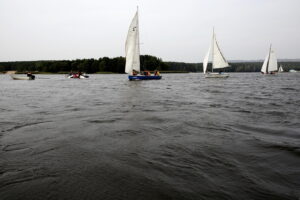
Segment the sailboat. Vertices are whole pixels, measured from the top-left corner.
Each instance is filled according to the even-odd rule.
[[[281,64],[278,71],[279,73],[284,72],[282,65]]]
[[[128,76],[129,80],[157,80],[161,79],[159,72],[156,72],[155,75],[151,75],[149,71],[149,73],[145,75],[141,75],[140,64],[140,53],[139,32],[139,24],[138,9],[131,23],[129,28],[125,46],[126,56],[126,60],[125,73],[129,74]]]
[[[278,71],[278,67],[277,60],[275,53],[272,49],[272,45],[270,45],[269,51],[264,61],[263,65],[261,69],[261,73],[264,74],[274,74]]]
[[[223,55],[217,42],[215,33],[213,30],[213,35],[211,44],[207,53],[204,59],[203,64],[203,73],[205,74],[205,78],[228,78],[230,74],[221,72],[217,73],[213,73],[213,69],[220,69],[228,67],[230,67],[230,66]],[[207,72],[207,68],[210,56],[211,58],[212,56],[212,72]]]

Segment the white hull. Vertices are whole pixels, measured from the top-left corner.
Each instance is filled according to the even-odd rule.
[[[273,72],[271,73],[261,73],[264,75],[276,75],[278,73]]]
[[[291,73],[297,73],[298,71],[292,69],[288,71]]]
[[[33,80],[31,79],[30,78],[26,76],[27,77],[21,76],[10,75],[13,80]]]
[[[205,78],[228,78],[229,76],[229,74],[227,73],[207,73],[206,75],[205,73]]]

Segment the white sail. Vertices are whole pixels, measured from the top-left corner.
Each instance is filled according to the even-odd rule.
[[[215,34],[213,32],[213,57],[212,55],[213,59],[213,69],[217,69],[222,68],[229,67],[229,65],[225,58],[224,57],[221,51],[217,42]]]
[[[263,65],[261,69],[261,73],[262,71],[265,75],[267,72],[267,67],[269,60],[269,53],[268,53],[264,61]]]
[[[277,73],[278,69],[278,65],[276,56],[274,51],[271,49],[270,55],[268,68],[268,72],[272,72],[276,71]]]
[[[211,46],[210,46],[208,51],[203,61],[203,73],[205,74],[207,70],[207,66],[208,64],[209,58],[211,51]]]
[[[262,72],[266,74],[269,74],[267,73],[278,71],[278,66],[277,59],[275,53],[272,49],[272,45],[271,45],[267,56],[265,60],[261,69],[261,73]]]
[[[125,48],[126,54],[126,63],[125,72],[129,74],[132,74],[132,71],[135,70],[138,72],[140,72],[140,56],[139,37],[139,28],[138,15],[138,11],[137,11],[130,25],[128,32]]]
[[[282,67],[281,65],[278,71],[280,72],[284,72],[283,68]]]

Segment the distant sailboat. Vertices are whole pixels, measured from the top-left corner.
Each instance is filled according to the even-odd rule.
[[[278,71],[279,73],[284,72],[282,65],[281,64]]]
[[[213,69],[220,69],[228,67],[230,67],[230,66],[223,55],[217,42],[215,34],[213,30],[213,35],[211,44],[207,53],[203,61],[203,73],[205,74],[205,78],[228,78],[230,74],[221,72],[219,73],[213,73]],[[211,73],[207,72],[207,68],[209,61],[210,55],[212,58],[212,71]]]
[[[160,77],[159,72],[154,75],[155,76],[149,75],[137,75],[141,72],[140,67],[140,53],[139,32],[139,24],[138,9],[131,23],[129,28],[125,47],[126,55],[126,61],[125,72],[130,75],[128,76],[129,80],[157,80],[162,78]]]
[[[270,45],[269,51],[266,57],[262,67],[261,70],[262,73],[265,74],[276,74],[274,73],[278,71],[278,66],[277,59],[275,53],[272,49],[272,45]]]

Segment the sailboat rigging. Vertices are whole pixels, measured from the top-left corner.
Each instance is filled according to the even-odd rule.
[[[278,65],[276,56],[274,50],[272,49],[272,45],[270,45],[269,51],[264,61],[263,65],[261,69],[261,73],[264,74],[276,74],[274,73],[278,71]]]
[[[205,57],[203,61],[203,73],[205,74],[205,78],[228,78],[230,74],[221,72],[217,73],[213,73],[213,70],[216,69],[222,69],[230,66],[226,60],[222,52],[216,39],[216,36],[214,30],[212,39],[211,44]],[[209,61],[210,55],[212,58],[212,72],[207,72],[207,68]]]

